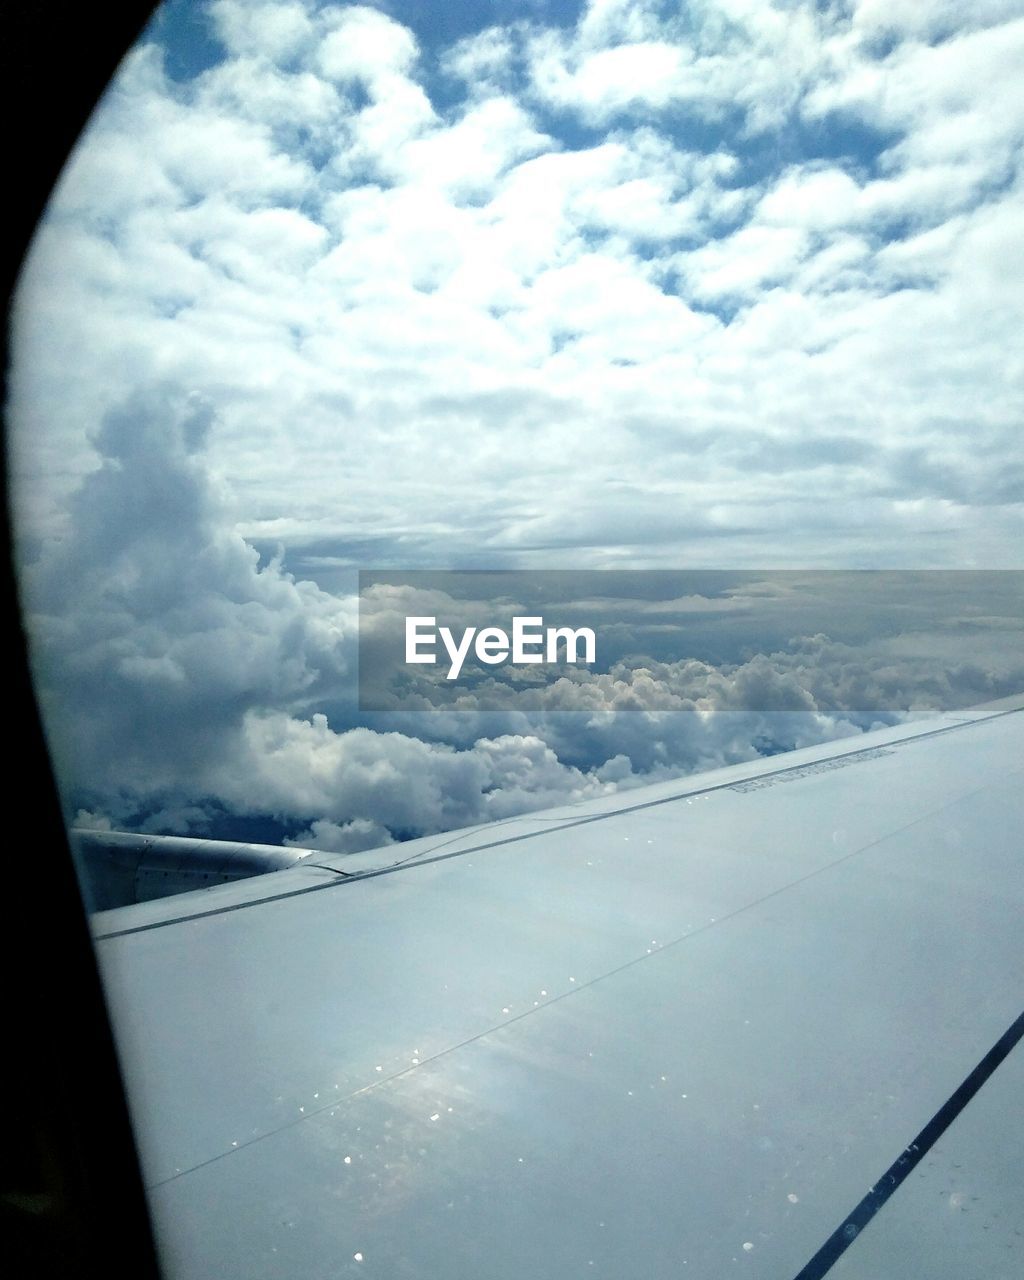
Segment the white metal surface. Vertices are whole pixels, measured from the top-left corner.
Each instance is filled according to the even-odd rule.
[[[481,830],[423,841],[97,916],[94,920],[161,1240],[172,1276],[435,1278],[720,1276],[792,1277],[1020,1012],[1024,972],[1023,715],[1020,701],[856,739]],[[843,1257],[848,1274],[927,1274],[905,1259],[887,1272],[854,1270],[854,1248]],[[888,1218],[914,1211],[902,1189],[855,1247]],[[1000,1123],[1019,1132],[1020,1113],[1008,1097]]]

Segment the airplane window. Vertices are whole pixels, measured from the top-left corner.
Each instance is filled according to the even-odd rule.
[[[570,685],[556,711],[528,690],[503,712],[476,708],[453,718],[367,715],[355,704],[357,570],[1010,569],[1019,558],[1016,227],[1015,22],[997,5],[958,16],[946,6],[683,6],[638,3],[350,6],[224,1],[165,4],[124,64],[65,173],[23,278],[16,328],[12,443],[20,558],[38,676],[70,822],[82,827],[211,837],[348,852],[744,758],[1014,691],[1020,684],[1018,586],[951,579],[897,635],[868,636],[853,579],[835,583],[825,609],[753,608],[749,576],[665,588],[724,620],[717,632],[676,611],[674,649],[651,626],[625,637],[621,618],[600,677]],[[795,717],[781,729],[731,715],[753,696],[779,700]],[[970,644],[951,632],[948,595],[961,602]],[[672,705],[701,709],[683,724],[659,707],[648,681]]]
[[[9,444],[18,572],[36,686],[87,904],[120,948],[119,908],[147,908],[144,971],[158,972],[161,929],[200,890],[225,913],[267,895],[253,875],[300,876],[303,890],[439,855],[467,829],[489,849],[496,824],[526,841],[545,823],[638,812],[698,775],[739,768],[719,785],[774,814],[808,777],[848,786],[843,742],[869,733],[868,765],[882,767],[908,727],[1016,695],[1024,689],[1019,257],[1024,9],[1012,0],[973,5],[641,0],[327,3],[311,0],[166,0],[123,62],[57,185],[21,278],[13,322]],[[178,1152],[151,1134],[142,1155],[160,1187],[282,1127],[322,1093],[423,1057],[368,1013],[381,1061],[349,1062],[333,1038],[293,1072],[271,1055],[252,1117],[217,1084],[218,1121]],[[592,964],[607,964],[618,910],[660,913],[642,875],[614,903],[573,906],[575,925],[603,937]],[[289,1017],[284,994],[247,995],[241,937],[229,963],[240,1028]],[[862,810],[831,819],[835,860],[881,840]],[[441,902],[435,938],[469,965],[473,928]],[[414,1174],[382,1159],[367,1214],[406,1191]],[[950,1058],[948,1093],[1003,1030],[1001,1004],[962,1063]],[[761,765],[794,750],[794,787],[768,787]],[[496,980],[468,993],[503,1017],[516,1002]],[[962,899],[965,929],[984,933],[988,901]],[[737,828],[725,814],[703,836],[719,856]],[[137,1028],[136,1000],[116,971],[110,989]],[[148,1077],[134,1105],[172,1107]],[[343,1265],[370,1270],[373,1248],[351,1245]],[[555,1245],[545,1267],[590,1268]],[[669,1082],[652,1049],[643,1088]],[[284,1192],[273,1209],[282,1224],[302,1217]],[[906,1141],[929,1119],[907,1104]],[[602,852],[579,856],[596,884]],[[549,999],[540,967],[529,1007]],[[628,1275],[628,1230],[613,1265]],[[737,1257],[770,1247],[741,1237]],[[170,1244],[171,1269],[195,1266]],[[658,932],[697,924],[666,915]],[[313,1265],[293,1243],[289,1267]]]

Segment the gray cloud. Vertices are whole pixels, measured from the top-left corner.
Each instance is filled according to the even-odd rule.
[[[669,575],[685,593],[577,600],[573,608],[595,618],[621,653],[602,670],[570,669],[547,685],[484,679],[437,706],[415,693],[388,711],[359,718],[354,706],[355,605],[264,561],[232,528],[230,504],[207,470],[204,452],[217,421],[204,401],[159,387],[135,395],[102,422],[94,438],[101,462],[70,501],[65,535],[50,541],[24,576],[37,676],[68,808],[94,825],[131,818],[140,829],[209,831],[226,820],[272,819],[296,843],[345,853],[807,745],[1006,693],[1024,685],[1018,575],[927,574],[928,598],[915,604],[908,574],[900,602],[882,575],[834,575],[833,599],[821,598],[820,575]],[[363,617],[369,628],[413,610],[479,618],[479,599],[455,599],[440,587],[376,589],[377,614]],[[825,615],[847,640],[812,633],[745,656],[736,651]],[[672,657],[682,640],[706,656]],[[652,641],[666,656],[643,653]]]
[[[345,605],[308,582],[297,583],[272,562],[260,568],[256,552],[232,531],[225,497],[208,473],[202,450],[214,416],[208,403],[163,387],[140,392],[106,416],[94,438],[101,462],[71,498],[66,535],[48,542],[38,560],[23,571],[23,590],[30,616],[34,663],[62,776],[69,792],[157,794],[164,788],[192,788],[201,794],[205,772],[223,754],[249,708],[268,705],[301,708],[335,692],[350,671],[354,619]]]

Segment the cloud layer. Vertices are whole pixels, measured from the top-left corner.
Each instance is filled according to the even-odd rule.
[[[505,24],[442,34],[420,8],[347,6],[217,0],[204,9],[214,60],[191,68],[171,13],[128,59],[64,178],[23,283],[15,393],[24,522],[37,534],[58,527],[69,490],[96,462],[88,434],[130,387],[162,379],[207,394],[219,411],[209,462],[232,482],[242,532],[264,544],[285,540],[291,564],[315,545],[320,569],[360,562],[368,545],[377,563],[541,563],[553,549],[582,563],[1015,565],[1019,563],[1021,367],[1014,340],[1023,320],[1019,230],[1024,12],[1019,4],[777,5],[706,0],[669,19],[655,3],[591,3],[568,28],[542,7],[516,8]]]
[[[200,10],[172,2],[126,61],[60,183],[22,281],[15,331],[12,458],[20,545],[41,687],[69,804],[113,820],[203,830],[219,815],[271,817],[290,833],[339,850],[462,824],[863,729],[866,707],[897,717],[1006,692],[1020,675],[1001,651],[967,653],[949,636],[890,636],[882,646],[793,631],[752,657],[697,663],[641,650],[608,671],[521,693],[499,712],[472,700],[434,719],[361,723],[354,711],[354,567],[1019,566],[1024,477],[1020,440],[1024,292],[1020,252],[1024,7],[1008,1],[814,4],[700,0],[675,15],[645,0],[592,0],[573,21],[546,5],[428,8],[214,0]]]
[[[355,702],[356,603],[293,577],[275,560],[263,562],[232,526],[229,494],[210,477],[203,454],[216,417],[204,400],[158,385],[106,415],[92,441],[101,461],[70,499],[64,537],[48,540],[23,575],[39,687],[68,812],[89,823],[206,833],[227,819],[272,821],[289,842],[337,851],[355,851],[820,742],[914,716],[984,700],[1024,687],[1021,653],[1021,575],[979,575],[970,595],[946,574],[924,607],[889,607],[877,588],[838,587],[831,620],[855,640],[804,635],[763,653],[714,659],[712,650],[815,619],[804,579],[753,574],[732,589],[674,599],[580,602],[624,654],[602,669],[575,668],[548,684],[509,685],[496,678],[458,690],[440,707],[420,696],[406,697],[392,711],[360,716]],[[433,590],[378,589],[371,627],[408,614],[445,608],[479,619],[484,606]],[[672,657],[697,622],[707,658]]]

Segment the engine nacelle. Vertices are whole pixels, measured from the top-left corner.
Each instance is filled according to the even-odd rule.
[[[73,829],[69,834],[86,902],[90,911],[105,910],[199,889],[288,868],[311,855],[309,850],[257,844],[184,837]]]

